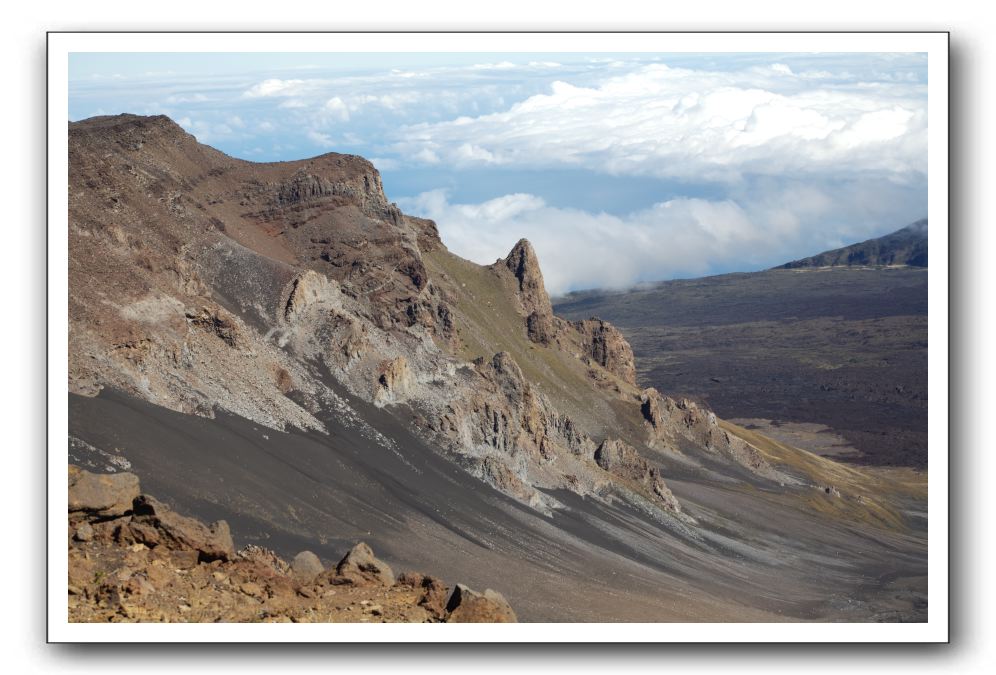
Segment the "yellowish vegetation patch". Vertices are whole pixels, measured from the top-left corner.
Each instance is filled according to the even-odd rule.
[[[907,524],[897,504],[904,500],[927,500],[927,472],[905,468],[854,467],[780,442],[721,419],[720,424],[727,432],[737,435],[755,447],[772,464],[793,469],[802,474],[816,486],[832,488],[840,492],[839,496],[814,488],[801,496],[804,507],[827,516],[834,516],[842,519],[866,523],[894,531],[907,531]],[[776,500],[799,499],[799,494],[773,495]]]

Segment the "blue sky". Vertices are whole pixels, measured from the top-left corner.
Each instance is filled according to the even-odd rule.
[[[298,159],[332,151],[363,155],[380,169],[388,196],[408,213],[434,218],[449,249],[478,262],[492,262],[525,235],[537,249],[551,293],[594,287],[623,287],[644,281],[758,269],[891,231],[926,215],[926,56],[921,54],[493,54],[311,53],[291,54],[89,53],[70,55],[70,120],[121,112],[168,115],[201,141],[234,156],[255,161]]]

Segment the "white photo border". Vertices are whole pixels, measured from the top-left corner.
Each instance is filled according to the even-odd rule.
[[[942,643],[949,641],[949,351],[949,205],[949,83],[948,32],[429,32],[53,32],[48,34],[48,191],[48,515],[48,567],[47,622],[49,642],[265,642],[391,642],[637,643],[642,642],[699,643]],[[928,56],[928,215],[931,233],[931,259],[928,282],[928,463],[929,469],[928,622],[917,624],[871,623],[631,623],[467,624],[337,624],[334,632],[324,624],[80,624],[68,623],[66,529],[67,496],[66,443],[68,432],[68,206],[68,55],[77,52],[572,52],[853,52],[922,52]]]

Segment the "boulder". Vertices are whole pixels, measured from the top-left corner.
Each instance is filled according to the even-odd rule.
[[[513,610],[502,595],[490,589],[485,590],[483,594],[477,592],[462,584],[457,584],[446,605],[447,615],[447,622],[456,623],[517,623],[517,618]]]
[[[310,551],[306,550],[297,554],[290,563],[290,571],[292,576],[298,581],[302,583],[309,583],[324,571],[324,567],[317,555]]]
[[[406,571],[397,576],[396,580],[396,584],[400,586],[405,586],[413,588],[420,588],[426,578],[426,576],[418,572]]]
[[[221,520],[207,526],[195,519],[182,516],[172,511],[169,507],[149,495],[140,495],[133,502],[134,515],[129,527],[130,533],[135,540],[150,547],[161,546],[173,550],[188,550],[197,551],[201,560],[230,560],[235,557],[234,546],[229,527],[226,521]]]
[[[395,579],[393,572],[387,564],[375,557],[369,546],[362,542],[354,546],[336,566],[336,575],[357,585],[380,585],[389,587],[394,585]]]
[[[422,594],[417,604],[425,609],[435,618],[441,620],[445,617],[447,611],[448,597],[448,587],[440,580],[430,576],[426,576],[421,581]]]
[[[80,542],[88,542],[94,540],[94,528],[88,523],[85,522],[75,529],[74,538]]]
[[[86,471],[76,466],[69,465],[69,479],[68,508],[70,513],[80,514],[86,518],[110,518],[123,516],[131,510],[134,499],[139,496],[140,490],[138,477],[131,473],[97,474]]]

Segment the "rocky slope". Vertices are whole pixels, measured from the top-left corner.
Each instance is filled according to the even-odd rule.
[[[388,565],[376,558],[366,543],[356,543],[337,564],[326,569],[316,554],[302,550],[288,563],[273,551],[252,544],[236,552],[226,521],[219,521],[210,526],[178,514],[154,498],[140,493],[138,477],[127,472],[101,476],[69,465],[69,554],[68,605],[70,622],[147,621],[194,622],[516,622],[516,615],[502,596],[489,588],[481,594],[459,583],[452,590],[438,579],[409,571],[396,577]]]
[[[701,406],[636,386],[634,352],[615,326],[593,317],[571,322],[554,315],[535,250],[523,240],[493,266],[477,266],[448,252],[432,222],[405,215],[386,199],[375,167],[360,157],[332,154],[294,162],[254,163],[237,160],[200,144],[167,118],[123,115],[70,124],[69,228],[70,262],[70,456],[92,468],[112,471],[129,464],[155,491],[204,515],[225,514],[243,541],[272,535],[319,549],[363,531],[395,560],[421,560],[467,579],[481,574],[484,559],[495,578],[524,580],[510,593],[529,618],[696,618],[778,616],[758,588],[745,588],[731,562],[752,548],[756,583],[790,578],[810,598],[815,584],[806,565],[775,571],[776,550],[812,556],[828,542],[859,557],[835,584],[854,584],[880,562],[877,553],[802,521],[840,517],[896,530],[905,575],[919,575],[921,541],[907,515],[919,493],[905,484],[872,476],[853,477],[833,505],[812,498],[829,485],[830,468],[725,424]],[[744,498],[756,509],[798,513],[800,538],[792,543],[768,528],[769,517],[739,519],[729,506]],[[652,579],[651,589],[620,603],[617,573]],[[554,600],[550,593],[587,583],[589,606],[580,598]],[[799,616],[813,611],[787,596],[782,607]],[[597,584],[589,576],[595,568],[606,576]]]
[[[489,327],[464,320],[464,291],[445,270],[449,258],[432,222],[407,217],[385,199],[377,171],[363,158],[330,154],[299,162],[253,164],[236,160],[201,145],[166,118],[117,117],[88,120],[70,126],[70,263],[71,305],[70,392],[91,395],[108,386],[177,411],[210,417],[220,408],[276,429],[324,429],[313,412],[343,402],[323,381],[328,374],[352,394],[382,406],[410,406],[424,435],[460,456],[471,471],[503,491],[537,507],[547,502],[537,487],[564,488],[586,494],[613,484],[592,456],[617,414],[592,420],[581,404],[565,410],[554,401],[562,389],[585,390],[596,382],[630,405],[631,423],[639,416],[633,355],[626,341],[609,323],[595,319],[570,323],[554,316],[535,252],[527,241],[520,241],[504,260],[479,271],[511,307],[494,308],[496,317],[530,345],[473,344],[476,354],[466,354],[468,341],[488,340]],[[564,370],[556,380],[523,371],[518,361],[525,350],[539,352],[534,368]]]
[[[905,265],[915,267],[927,267],[928,259],[928,219],[922,219],[887,235],[825,252],[809,257],[784,264],[774,269],[790,269],[814,267],[843,266],[890,266]]]

